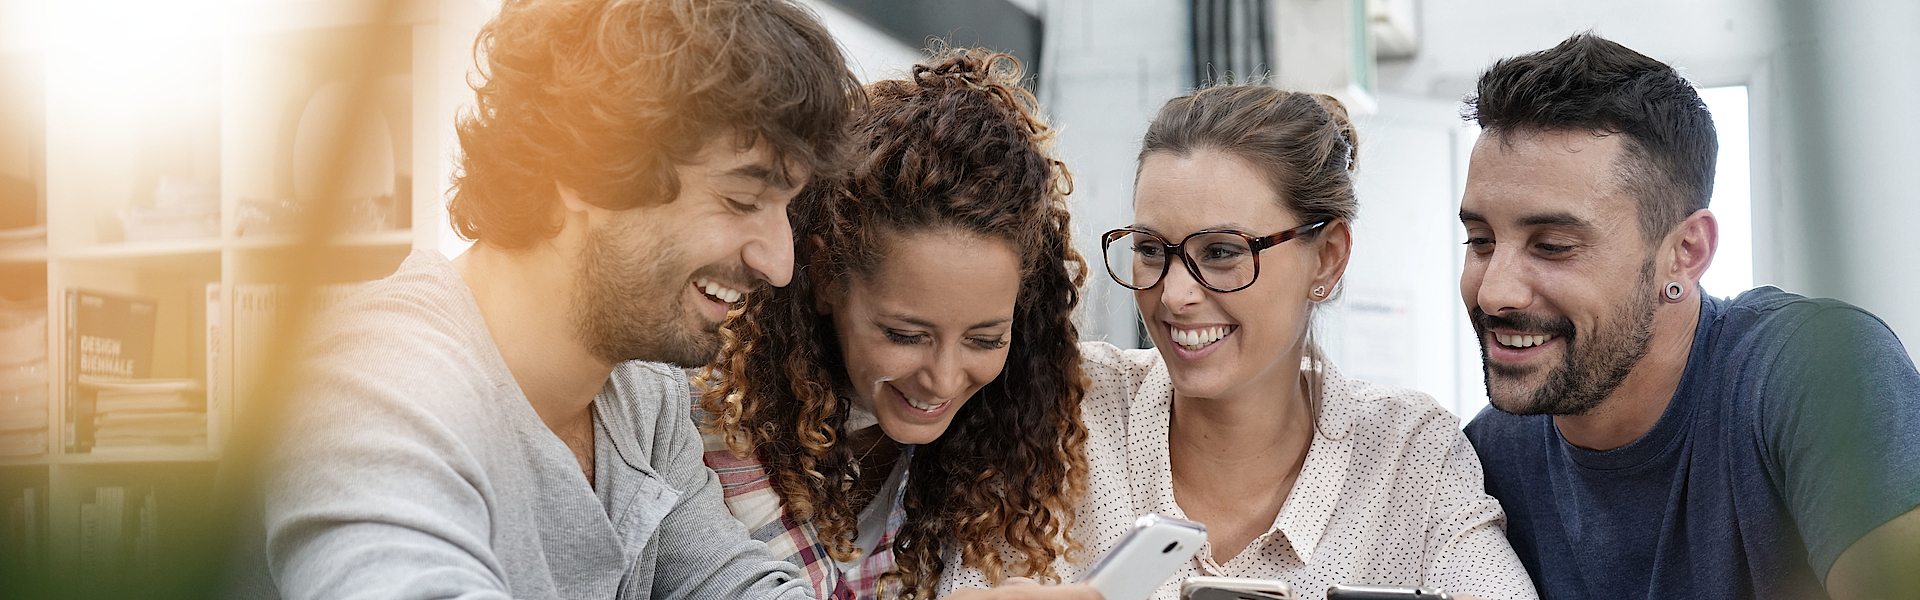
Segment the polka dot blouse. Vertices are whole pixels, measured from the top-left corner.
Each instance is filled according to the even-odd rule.
[[[1215,562],[1208,546],[1155,592],[1152,600],[1177,600],[1180,581],[1194,575],[1279,579],[1291,583],[1298,599],[1321,600],[1329,586],[1341,583],[1430,587],[1490,599],[1533,600],[1537,593],[1507,541],[1501,505],[1483,492],[1481,467],[1456,418],[1423,393],[1347,379],[1327,363],[1320,431],[1315,434],[1301,473],[1270,529],[1225,563]],[[1186,518],[1174,499],[1168,453],[1168,438],[1173,388],[1164,362],[1155,350],[1124,350],[1094,341],[1080,346],[1091,385],[1082,412],[1090,433],[1085,447],[1091,470],[1088,495],[1079,503],[1073,534],[1088,550],[1055,566],[1066,580],[1072,581],[1096,558],[1110,549],[1139,516],[1153,512]],[[983,573],[954,561],[949,564],[939,591],[989,586]]]

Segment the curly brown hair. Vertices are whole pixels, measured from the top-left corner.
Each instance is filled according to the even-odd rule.
[[[577,191],[583,200],[611,210],[670,202],[679,192],[673,165],[685,164],[718,135],[732,133],[744,149],[763,139],[774,153],[775,165],[803,168],[815,178],[838,178],[844,166],[848,124],[865,98],[834,41],[812,13],[788,0],[509,0],[481,31],[474,50],[480,73],[476,107],[463,113],[456,126],[462,152],[448,216],[459,235],[503,248],[521,248],[556,235],[560,223],[549,217],[557,181]]]
[[[881,580],[907,598],[930,597],[944,567],[941,550],[951,540],[964,560],[997,581],[1007,575],[1057,578],[1052,562],[1080,547],[1069,535],[1075,503],[1085,490],[1088,467],[1082,449],[1087,435],[1079,410],[1086,388],[1072,315],[1086,274],[1086,263],[1070,244],[1070,174],[1049,152],[1053,132],[1039,115],[1035,97],[1019,86],[1023,71],[1014,57],[976,49],[953,49],[912,70],[911,79],[880,81],[867,87],[872,109],[856,122],[854,172],[843,185],[818,187],[793,204],[796,257],[803,275],[785,288],[758,291],[722,329],[723,349],[701,378],[709,430],[722,435],[736,455],[758,455],[797,522],[812,521],[835,559],[852,560],[857,526],[848,483],[855,467],[845,428],[852,389],[830,317],[815,312],[815,285],[872,276],[887,255],[886,241],[895,234],[951,229],[1006,241],[1024,261],[1013,326],[1021,342],[1011,347],[1002,373],[962,406],[944,435],[914,452],[905,497],[906,521],[892,544],[897,566]]]

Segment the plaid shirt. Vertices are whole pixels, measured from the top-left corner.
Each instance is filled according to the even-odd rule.
[[[766,543],[774,556],[799,566],[811,580],[816,597],[825,600],[866,600],[880,597],[877,587],[880,576],[896,566],[891,543],[905,520],[903,495],[906,484],[904,478],[893,497],[886,527],[873,551],[858,557],[851,568],[845,569],[829,555],[827,546],[820,540],[817,527],[811,522],[797,523],[786,510],[786,504],[772,485],[764,465],[756,458],[741,459],[732,454],[719,435],[704,435],[704,462],[718,475],[725,503],[734,516],[744,524],[753,538]],[[695,406],[695,419],[704,419],[705,413]],[[912,447],[908,447],[901,460],[909,460]]]

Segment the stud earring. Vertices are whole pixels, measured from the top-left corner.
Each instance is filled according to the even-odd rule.
[[[1683,297],[1685,290],[1681,283],[1676,281],[1669,281],[1664,288],[1664,293],[1665,299],[1669,302],[1677,302]]]
[[[1321,298],[1325,298],[1327,294],[1326,286],[1316,286],[1312,291],[1313,295]]]

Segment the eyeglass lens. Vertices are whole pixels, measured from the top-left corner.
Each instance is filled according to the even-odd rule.
[[[1188,238],[1179,248],[1184,260],[1191,260],[1203,283],[1214,288],[1229,290],[1244,287],[1252,282],[1256,273],[1254,253],[1245,237],[1229,233],[1201,233]],[[1163,274],[1179,266],[1168,266],[1170,247],[1157,237],[1139,232],[1126,232],[1107,244],[1106,264],[1111,275],[1122,284],[1135,288],[1146,288],[1158,283]]]

